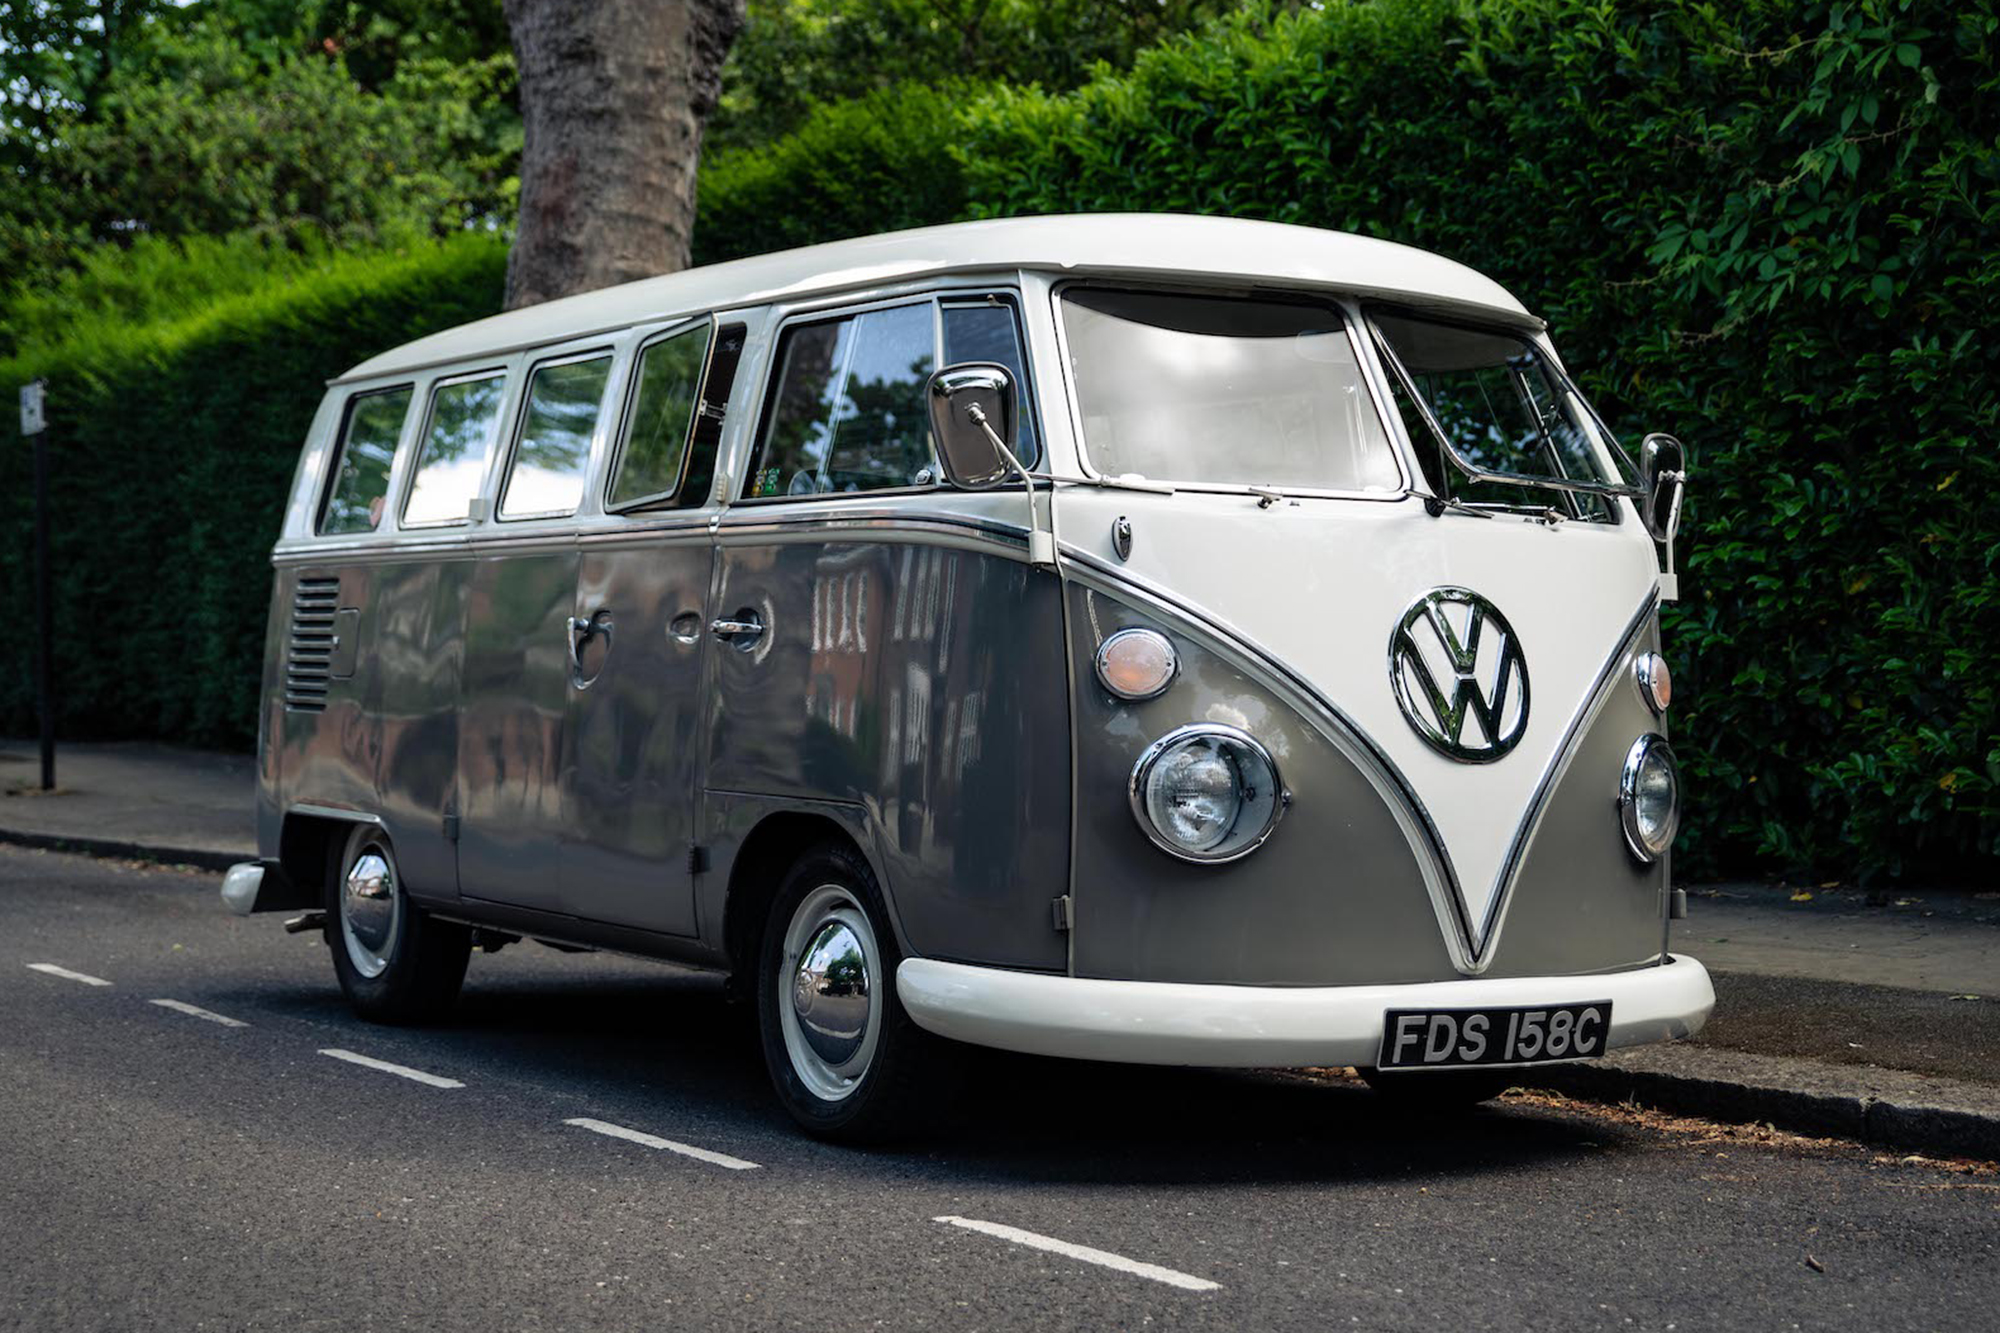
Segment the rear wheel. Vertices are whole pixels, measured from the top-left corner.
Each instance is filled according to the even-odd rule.
[[[792,867],[774,897],[759,949],[757,1004],[761,1041],[769,1072],[781,1101],[802,1126],[819,1137],[850,1142],[879,1141],[903,1133],[947,1098],[953,1054],[947,1045],[916,1027],[895,995],[895,968],[901,960],[874,877],[865,862],[849,848],[830,843],[807,853]]]
[[[430,1022],[443,1017],[456,999],[470,955],[471,933],[465,926],[434,919],[415,906],[404,888],[391,843],[380,827],[358,824],[331,857],[325,932],[343,993],[358,1014],[373,1021],[400,1024]]]
[[[1362,1067],[1359,1072],[1377,1098],[1396,1111],[1417,1114],[1442,1114],[1463,1113],[1497,1097],[1512,1084],[1506,1072],[1474,1069],[1459,1070],[1386,1071]]]

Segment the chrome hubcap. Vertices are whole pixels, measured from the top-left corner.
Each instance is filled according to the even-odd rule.
[[[390,859],[380,847],[369,845],[355,858],[346,875],[341,896],[341,923],[343,939],[353,966],[363,977],[374,978],[387,969],[401,919],[401,898]]]
[[[812,939],[794,967],[793,1007],[806,1042],[830,1067],[845,1064],[858,1052],[866,1032],[870,1001],[865,952],[853,930],[843,922],[835,921],[825,924]]]
[[[878,944],[864,910],[848,891],[839,885],[825,885],[806,895],[787,928],[779,997],[780,1022],[791,1063],[802,1082],[822,1100],[837,1101],[852,1093],[866,1073],[879,1040],[881,1016],[876,1000],[881,982]]]

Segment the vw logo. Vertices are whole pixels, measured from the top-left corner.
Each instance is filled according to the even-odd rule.
[[[1525,729],[1529,706],[1529,679],[1522,650],[1512,627],[1489,601],[1468,589],[1444,586],[1424,594],[1405,611],[1390,639],[1389,665],[1392,687],[1409,725],[1435,750],[1460,762],[1481,763],[1497,760],[1516,747]]]

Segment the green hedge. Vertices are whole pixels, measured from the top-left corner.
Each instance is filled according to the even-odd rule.
[[[382,253],[343,256],[173,322],[129,326],[99,321],[72,340],[0,364],[0,385],[46,375],[53,432],[52,503],[61,731],[67,737],[160,737],[191,744],[246,748],[254,742],[262,640],[270,579],[269,557],[297,456],[326,379],[386,347],[499,310],[504,276],[505,244],[492,237],[466,236]],[[16,628],[0,645],[0,732],[21,735],[33,729],[32,475],[30,450],[12,441],[0,454],[0,526],[12,539],[0,545],[0,622]]]
[[[1494,275],[1551,320],[1586,382],[1625,431],[1671,428],[1690,446],[1692,488],[1682,552],[1686,600],[1665,616],[1670,656],[1678,667],[1677,743],[1688,768],[1693,811],[1680,865],[1696,875],[1782,872],[1848,880],[1898,872],[1994,884],[2000,837],[2000,697],[1991,663],[2000,630],[2000,90],[1994,7],[1915,0],[1600,3],[1595,0],[1404,0],[1346,5],[1269,23],[1246,17],[1143,54],[1129,75],[1108,74],[1067,96],[1001,91],[971,110],[962,141],[967,191],[983,215],[1146,208],[1226,213],[1363,232],[1440,250]]]
[[[968,85],[933,87],[903,83],[853,100],[830,103],[817,109],[796,132],[763,147],[720,152],[705,160],[698,183],[698,215],[693,241],[694,262],[702,264],[833,240],[921,226],[960,217],[967,205],[959,164],[951,151],[960,116],[972,93]]]

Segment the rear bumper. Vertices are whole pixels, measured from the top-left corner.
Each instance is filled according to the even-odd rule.
[[[254,861],[234,864],[225,874],[220,891],[222,902],[234,914],[241,915],[314,906],[311,895],[300,890],[274,861]]]
[[[1454,980],[1431,983],[1304,988],[1113,981],[1027,973],[923,959],[903,961],[897,973],[897,993],[916,1024],[934,1034],[963,1042],[1034,1054],[1142,1064],[1233,1067],[1373,1065],[1379,1056],[1386,1010],[1552,1005],[1612,1001],[1609,1047],[1625,1047],[1690,1036],[1703,1026],[1715,1002],[1706,968],[1692,958],[1673,956],[1664,965],[1586,976]]]

